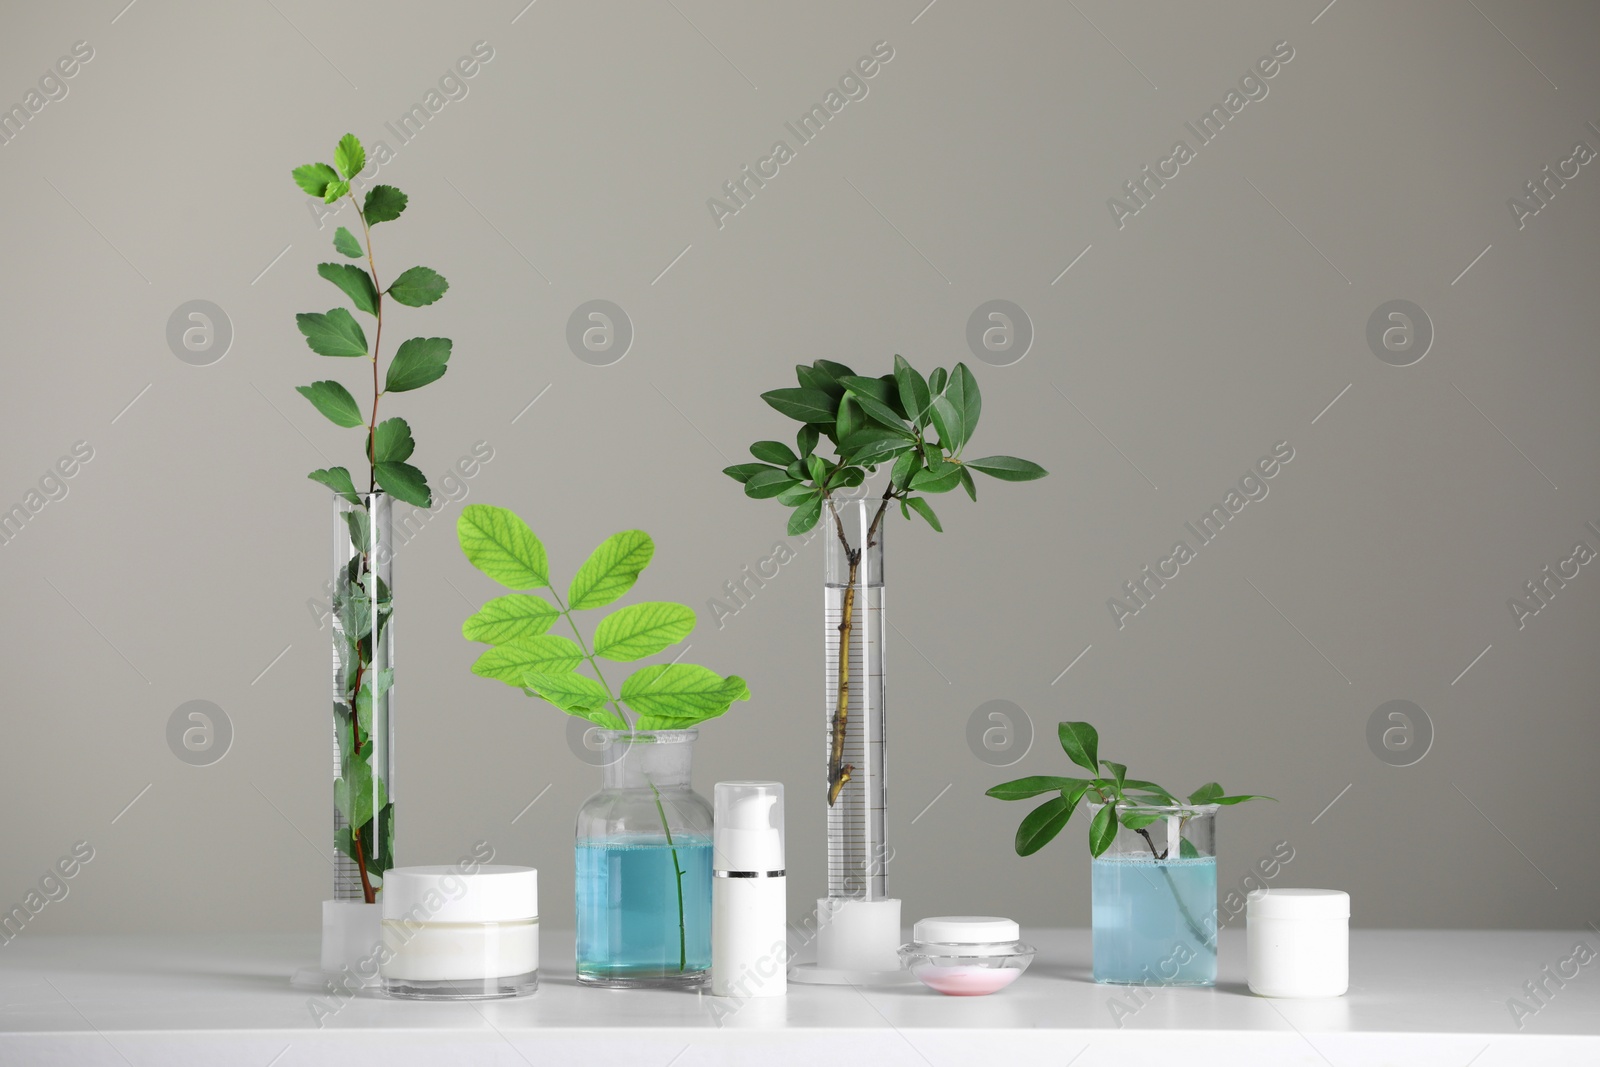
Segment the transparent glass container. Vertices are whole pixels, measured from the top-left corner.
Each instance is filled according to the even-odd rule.
[[[657,731],[598,730],[603,786],[583,804],[577,819],[575,845],[578,980],[586,984],[616,987],[689,985],[704,980],[711,964],[712,808],[690,785],[696,729]]]
[[[899,949],[901,959],[916,978],[929,988],[946,995],[959,996],[989,995],[1005,988],[1015,981],[1030,964],[1035,954],[1034,948],[1020,940],[1020,930],[1014,921],[993,917],[940,917],[919,921],[914,928],[913,941]]]
[[[394,761],[392,707],[394,675],[392,576],[394,550],[391,497],[381,491],[349,497],[334,492],[333,559],[331,614],[332,623],[334,900],[374,903],[381,888],[383,873],[394,866]]]
[[[1092,861],[1093,975],[1096,982],[1121,984],[1214,986],[1217,969],[1217,891],[1215,829],[1216,804],[1167,806],[1120,804],[1117,808],[1119,828],[1110,848]],[[1090,813],[1098,813],[1103,805],[1090,802]]]
[[[884,656],[886,641],[883,560],[886,522],[878,500],[842,501],[822,514],[825,555],[825,750],[827,757],[827,801],[828,897],[832,899],[879,901],[889,897],[886,864],[891,855],[886,838],[886,686]]]

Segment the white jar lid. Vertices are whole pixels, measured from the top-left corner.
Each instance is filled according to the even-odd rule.
[[[470,874],[453,865],[434,865],[393,868],[383,874],[382,905],[384,919],[447,923],[500,922],[537,918],[537,871],[533,868],[504,865],[480,865]]]
[[[1020,927],[1015,921],[1000,917],[976,916],[946,916],[925,918],[914,925],[913,938],[916,942],[955,944],[984,944],[1014,942],[1020,939]]]
[[[1350,915],[1350,895],[1345,891],[1305,888],[1268,888],[1250,891],[1247,900],[1247,918],[1276,919],[1348,919]]]

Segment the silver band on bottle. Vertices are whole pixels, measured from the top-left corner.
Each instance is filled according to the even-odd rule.
[[[713,873],[715,878],[739,878],[744,879],[767,878],[779,878],[786,877],[786,870],[781,869],[773,871],[733,871],[715,870]]]

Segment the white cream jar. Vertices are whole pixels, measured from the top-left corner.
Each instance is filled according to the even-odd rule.
[[[384,942],[381,969],[386,994],[399,998],[455,1000],[510,997],[534,992],[537,987],[538,945],[537,871],[531,868],[487,864],[468,874],[453,866],[396,867],[385,873],[382,897]]]
[[[1349,894],[1337,890],[1270,888],[1250,892],[1247,903],[1247,949],[1249,989],[1258,995],[1283,998],[1313,998],[1342,996],[1349,985]]]

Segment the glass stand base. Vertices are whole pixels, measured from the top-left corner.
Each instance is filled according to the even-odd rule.
[[[885,971],[864,971],[839,968],[825,968],[812,963],[794,965],[788,972],[788,980],[793,983],[805,985],[854,986],[880,988],[918,985],[918,981],[910,970],[904,968]]]
[[[694,988],[709,981],[709,971],[700,970],[677,974],[654,976],[609,976],[578,973],[577,978],[580,985],[598,988],[629,989],[677,989]]]
[[[473,979],[431,980],[386,978],[383,983],[384,992],[391,998],[415,1000],[455,1001],[501,999],[532,994],[537,990],[537,971],[519,975]]]

